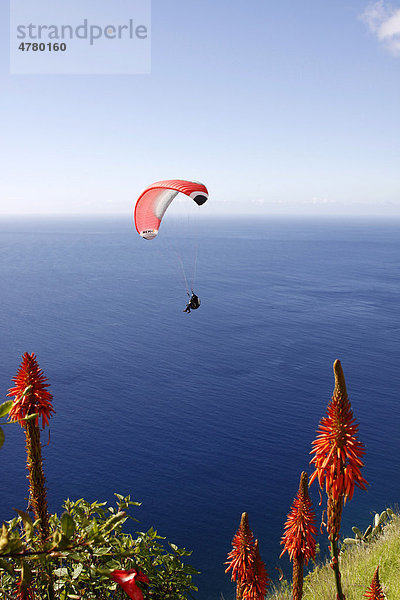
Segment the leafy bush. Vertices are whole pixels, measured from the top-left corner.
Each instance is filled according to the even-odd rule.
[[[0,591],[4,598],[16,598],[17,582],[34,597],[47,598],[53,595],[49,588],[54,590],[54,597],[64,600],[71,599],[124,599],[126,595],[109,576],[116,569],[124,570],[135,569],[146,574],[150,582],[147,588],[147,596],[155,600],[168,599],[184,599],[192,590],[196,590],[191,577],[198,572],[182,561],[192,553],[169,543],[167,548],[161,543],[164,539],[152,528],[147,532],[140,532],[135,536],[123,532],[123,524],[129,519],[137,520],[127,514],[131,507],[140,505],[129,498],[115,493],[117,506],[109,506],[104,502],[89,502],[83,499],[75,501],[67,500],[63,506],[65,510],[59,518],[57,514],[50,515],[51,536],[43,548],[37,529],[38,522],[33,522],[27,512],[19,511],[17,516],[3,525],[0,541],[0,567],[3,571],[1,578]]]

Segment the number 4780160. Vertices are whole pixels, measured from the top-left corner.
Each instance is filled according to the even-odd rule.
[[[63,52],[66,51],[67,47],[65,43],[34,43],[23,42],[19,45],[18,49],[22,51],[35,51],[33,52],[40,51],[40,52],[47,51],[52,51],[56,52],[61,51]]]

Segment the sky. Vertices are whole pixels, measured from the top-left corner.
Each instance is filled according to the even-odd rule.
[[[175,178],[192,179],[206,183],[211,197],[203,210],[209,214],[338,214],[400,216],[400,0],[371,2],[364,0],[282,0],[275,2],[268,0],[151,0],[151,72],[142,74],[10,74],[10,4],[17,0],[0,0],[0,214],[130,214],[137,197],[152,181]],[[80,0],[101,13],[109,7],[109,0]],[[61,9],[66,2],[52,2]]]

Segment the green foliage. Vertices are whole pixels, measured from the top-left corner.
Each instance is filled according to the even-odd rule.
[[[15,593],[16,584],[21,578],[25,585],[33,587],[40,598],[46,598],[48,585],[52,583],[56,597],[61,600],[74,599],[126,599],[126,595],[110,578],[110,572],[116,569],[136,569],[144,572],[150,580],[147,590],[148,597],[154,600],[185,599],[192,590],[196,590],[192,580],[197,571],[183,562],[191,553],[172,544],[163,545],[163,539],[154,529],[134,535],[123,532],[123,525],[129,519],[136,521],[127,513],[131,508],[140,504],[116,493],[116,506],[109,506],[104,502],[89,502],[83,499],[72,501],[67,499],[63,506],[64,511],[59,518],[57,514],[50,515],[51,535],[43,548],[38,532],[38,522],[33,523],[31,518],[26,512],[18,510],[15,518],[3,524],[0,534],[0,567],[1,571],[0,598]]]
[[[379,564],[379,577],[387,600],[400,600],[400,515],[390,510],[392,519],[386,521],[381,534],[375,538],[374,543],[353,544],[347,548],[340,558],[340,568],[342,576],[344,592],[347,600],[361,600],[364,592],[370,584],[375,570]],[[304,577],[303,600],[331,600],[337,596],[332,576],[332,570],[328,561],[318,565]],[[291,586],[287,582],[283,582],[267,595],[267,600],[292,600]]]
[[[8,416],[11,409],[14,403],[14,400],[8,400],[0,404],[0,419]],[[0,426],[0,449],[3,445],[5,440],[5,435],[2,426]],[[26,416],[22,421],[29,421],[35,419],[39,415],[37,413]],[[2,422],[1,425],[8,425],[14,423],[9,421],[7,422]],[[32,386],[28,386],[30,387],[25,389],[22,395],[26,395],[27,391]]]
[[[0,404],[0,416],[1,418],[7,416],[9,413],[13,404],[13,402],[11,399]]]
[[[0,418],[7,417],[11,409],[13,402],[12,400],[8,400],[0,404]],[[5,435],[2,427],[0,427],[0,449],[3,445],[5,440]],[[2,423],[3,425],[8,423]]]
[[[394,518],[394,512],[389,508],[380,513],[376,513],[374,516],[372,525],[369,525],[363,534],[360,529],[355,526],[351,528],[356,537],[352,538],[344,538],[341,550],[343,552],[350,546],[360,544],[370,543],[376,540],[378,536],[382,534],[384,527]]]

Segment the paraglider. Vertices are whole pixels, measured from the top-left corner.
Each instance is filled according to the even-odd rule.
[[[140,236],[147,240],[152,240],[156,238],[159,233],[162,220],[168,208],[179,193],[183,194],[195,202],[198,206],[202,206],[208,199],[208,190],[202,183],[184,180],[165,180],[156,182],[147,187],[139,197],[136,203],[134,213],[134,221],[137,232]],[[199,309],[200,301],[197,295],[191,289],[192,295],[190,295],[186,275],[184,273],[189,301],[183,312],[189,313],[193,310]],[[182,270],[184,271],[182,260],[181,261]]]
[[[137,200],[134,213],[134,220],[137,231],[144,239],[151,240],[155,238],[158,234],[162,218],[170,205],[179,192],[180,192],[191,198],[194,202],[200,206],[204,204],[208,198],[208,192],[206,187],[201,183],[182,180],[167,180],[157,182],[147,187]]]
[[[191,310],[195,310],[200,307],[201,302],[197,295],[191,290],[192,291],[192,295],[191,295],[186,307],[183,312],[188,313],[192,312],[191,311]]]

